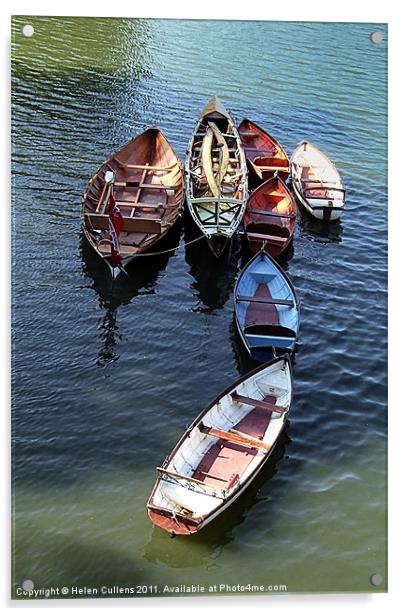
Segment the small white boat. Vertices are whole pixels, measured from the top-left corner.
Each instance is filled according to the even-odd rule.
[[[298,200],[313,217],[325,221],[331,221],[339,219],[343,211],[345,199],[345,189],[340,175],[335,166],[323,152],[307,141],[301,141],[291,156],[291,171],[292,185]]]
[[[230,386],[213,401],[191,424],[162,466],[157,468],[158,476],[147,504],[148,514],[153,523],[170,533],[187,535],[195,533],[213,520],[232,504],[258,474],[273,451],[287,419],[292,395],[292,373],[290,360],[286,355],[275,359],[244,376]]]

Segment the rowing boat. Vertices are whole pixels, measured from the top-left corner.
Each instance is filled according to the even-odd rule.
[[[185,168],[187,204],[192,218],[199,229],[206,238],[211,249],[217,258],[221,255],[242,220],[247,198],[247,175],[246,162],[239,135],[233,120],[218,98],[214,96],[204,109],[192,135],[187,152]]]
[[[184,182],[181,162],[163,133],[158,128],[150,128],[133,139],[104,162],[98,171],[90,180],[84,194],[81,216],[82,228],[89,243],[109,267],[114,278],[117,269],[112,262],[112,239],[110,232],[109,202],[113,193],[115,203],[123,218],[123,224],[119,239],[120,267],[124,268],[136,256],[148,250],[172,228],[180,214],[184,198]]]
[[[255,478],[273,451],[287,419],[292,395],[292,377],[291,364],[288,357],[280,357],[256,369],[232,384],[204,409],[188,428],[162,466],[157,468],[157,478],[147,504],[148,514],[153,523],[171,534],[190,535],[200,530],[222,513],[233,503]]]
[[[249,196],[243,222],[245,231],[250,250],[254,253],[259,252],[263,245],[265,251],[272,256],[279,256],[290,244],[292,240],[296,223],[297,209],[295,200],[285,184],[277,174],[262,184]]]
[[[240,274],[235,286],[234,296],[235,314],[238,331],[245,346],[250,355],[257,361],[265,361],[279,353],[294,352],[299,326],[299,303],[293,285],[289,278],[279,265],[263,249],[248,262]]]
[[[301,141],[291,156],[291,165],[292,185],[298,200],[311,215],[320,220],[331,221],[340,218],[344,207],[345,191],[341,177],[336,167],[323,152],[307,141]]]
[[[285,151],[279,142],[254,122],[248,119],[244,119],[239,125],[238,130],[250,169],[261,182],[271,178],[277,171],[279,176],[283,181],[287,181],[290,171],[290,166],[288,157]]]

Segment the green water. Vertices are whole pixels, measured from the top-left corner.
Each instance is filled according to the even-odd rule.
[[[147,594],[162,594],[165,585],[243,585],[286,586],[285,592],[378,592],[387,590],[386,486],[386,202],[386,26],[375,24],[316,24],[17,17],[13,21],[12,81],[13,159],[13,596],[27,578],[38,588],[75,587],[101,588],[148,586]],[[233,324],[232,288],[241,264],[239,257],[225,265],[206,264],[198,250],[185,249],[183,228],[179,232],[180,249],[173,256],[143,264],[112,291],[103,269],[81,238],[79,216],[82,192],[89,177],[109,154],[154,121],[163,129],[183,161],[187,143],[200,110],[215,92],[239,120],[246,114],[273,133],[290,152],[304,136],[325,150],[341,170],[347,189],[347,209],[340,225],[328,230],[302,216],[298,225],[288,270],[302,303],[300,343],[294,368],[295,392],[287,433],[265,471],[229,511],[194,537],[173,539],[150,523],[145,510],[156,471],[186,426],[213,397],[250,367]],[[385,39],[380,46],[370,43],[369,32],[381,29]],[[36,31],[31,39],[19,35],[22,24],[31,22]],[[383,584],[373,588],[369,576],[381,572]]]

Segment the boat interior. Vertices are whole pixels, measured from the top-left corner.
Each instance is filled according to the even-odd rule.
[[[265,132],[253,123],[248,120],[244,120],[239,127],[239,133],[241,137],[246,156],[263,174],[273,174],[275,171],[284,172],[288,175],[289,169],[289,161],[280,145]]]
[[[247,234],[247,238],[253,250],[256,251],[260,250],[264,242],[270,246],[270,254],[279,254],[289,240],[293,232],[295,223],[295,205],[290,194],[286,190],[282,191],[282,187],[272,180],[267,189],[263,190],[257,190],[248,201],[248,205],[244,219],[245,230]],[[275,249],[271,250],[274,245]]]
[[[110,250],[108,203],[112,192],[123,216],[124,223],[120,238],[120,247],[123,258],[145,249],[165,232],[175,221],[182,205],[184,188],[181,165],[174,152],[162,133],[156,129],[149,129],[133,140],[104,164],[89,185],[85,199],[84,214],[86,227],[96,245],[99,252],[104,256],[109,256]],[[109,182],[105,179],[109,172],[113,172],[113,180]]]
[[[159,469],[161,480],[153,497],[153,505],[192,517],[206,516],[221,504],[260,463],[270,450],[282,428],[285,414],[289,408],[291,393],[291,383],[288,364],[283,359],[274,366],[271,366],[263,373],[242,383],[212,406],[202,419],[186,435],[165,469]]]
[[[262,253],[253,261],[239,280],[236,290],[236,314],[243,335],[249,349],[267,347],[284,348],[292,351],[295,344],[298,327],[298,314],[295,298],[288,280],[278,272],[274,264],[270,268],[264,259],[270,259]]]
[[[309,144],[303,144],[294,158],[293,167],[293,175],[299,183],[301,189],[300,191],[306,200],[310,201],[314,200],[314,204],[319,206],[331,204],[334,207],[343,207],[344,197],[345,191],[339,173],[331,162],[319,151]]]
[[[240,152],[235,129],[231,121],[219,114],[215,113],[202,118],[195,133],[191,147],[191,155],[189,169],[191,177],[191,193],[190,198],[195,215],[208,234],[215,234],[220,231],[228,236],[232,234],[245,198],[245,181],[244,174],[241,169]]]

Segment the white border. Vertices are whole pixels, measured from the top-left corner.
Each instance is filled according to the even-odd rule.
[[[122,0],[119,4],[109,1],[72,0],[68,3],[59,3],[48,0],[17,0],[13,2],[6,0],[5,4],[10,6],[11,14],[30,15],[59,15],[127,17],[157,17],[187,19],[207,19],[273,20],[308,21],[359,22],[382,23],[388,21],[393,11],[389,0],[382,3],[374,3],[361,0],[340,0],[334,4],[320,0],[291,0],[287,3],[252,2],[248,4],[239,0],[233,2],[229,0],[206,0],[199,2],[156,0],[152,2],[137,2]]]
[[[238,597],[161,599],[76,601],[69,603],[48,601],[19,603],[8,601],[10,584],[9,547],[9,521],[10,505],[9,496],[3,494],[3,511],[7,523],[2,525],[5,549],[1,561],[2,602],[4,607],[19,612],[23,610],[68,609],[77,614],[83,610],[114,609],[118,607],[135,610],[142,613],[153,609],[164,610],[168,614],[188,612],[202,613],[213,607],[229,612],[253,607],[257,610],[276,610],[288,615],[295,609],[302,615],[340,612],[373,615],[387,609],[395,614],[397,603],[404,603],[401,592],[403,564],[400,551],[403,540],[403,479],[401,454],[404,448],[402,440],[403,429],[404,405],[399,404],[402,372],[403,310],[401,287],[404,277],[401,265],[405,261],[399,247],[403,242],[401,185],[404,174],[403,163],[399,156],[403,126],[404,75],[403,66],[403,21],[398,2],[387,0],[380,3],[340,0],[335,3],[324,0],[291,0],[287,3],[257,2],[253,3],[206,1],[192,6],[184,1],[173,4],[162,0],[146,3],[123,0],[119,3],[101,1],[73,0],[65,4],[47,0],[16,0],[12,2],[6,0],[1,7],[0,27],[2,36],[2,126],[8,126],[10,121],[9,102],[9,31],[10,15],[58,15],[136,17],[266,19],[273,20],[389,23],[389,128],[389,153],[390,253],[389,257],[390,333],[389,359],[390,363],[390,409],[389,474],[390,496],[389,529],[390,542],[389,561],[389,594],[363,595],[308,595],[257,597]],[[10,348],[4,342],[9,340],[9,276],[8,253],[9,248],[3,231],[1,259],[1,275],[5,287],[1,304],[3,332],[3,358],[2,385],[4,418],[9,410],[9,368]],[[2,208],[6,209],[9,202],[9,147],[7,130],[1,151],[1,163],[3,195]],[[7,417],[3,432],[3,457],[4,485],[9,485],[9,422]]]

